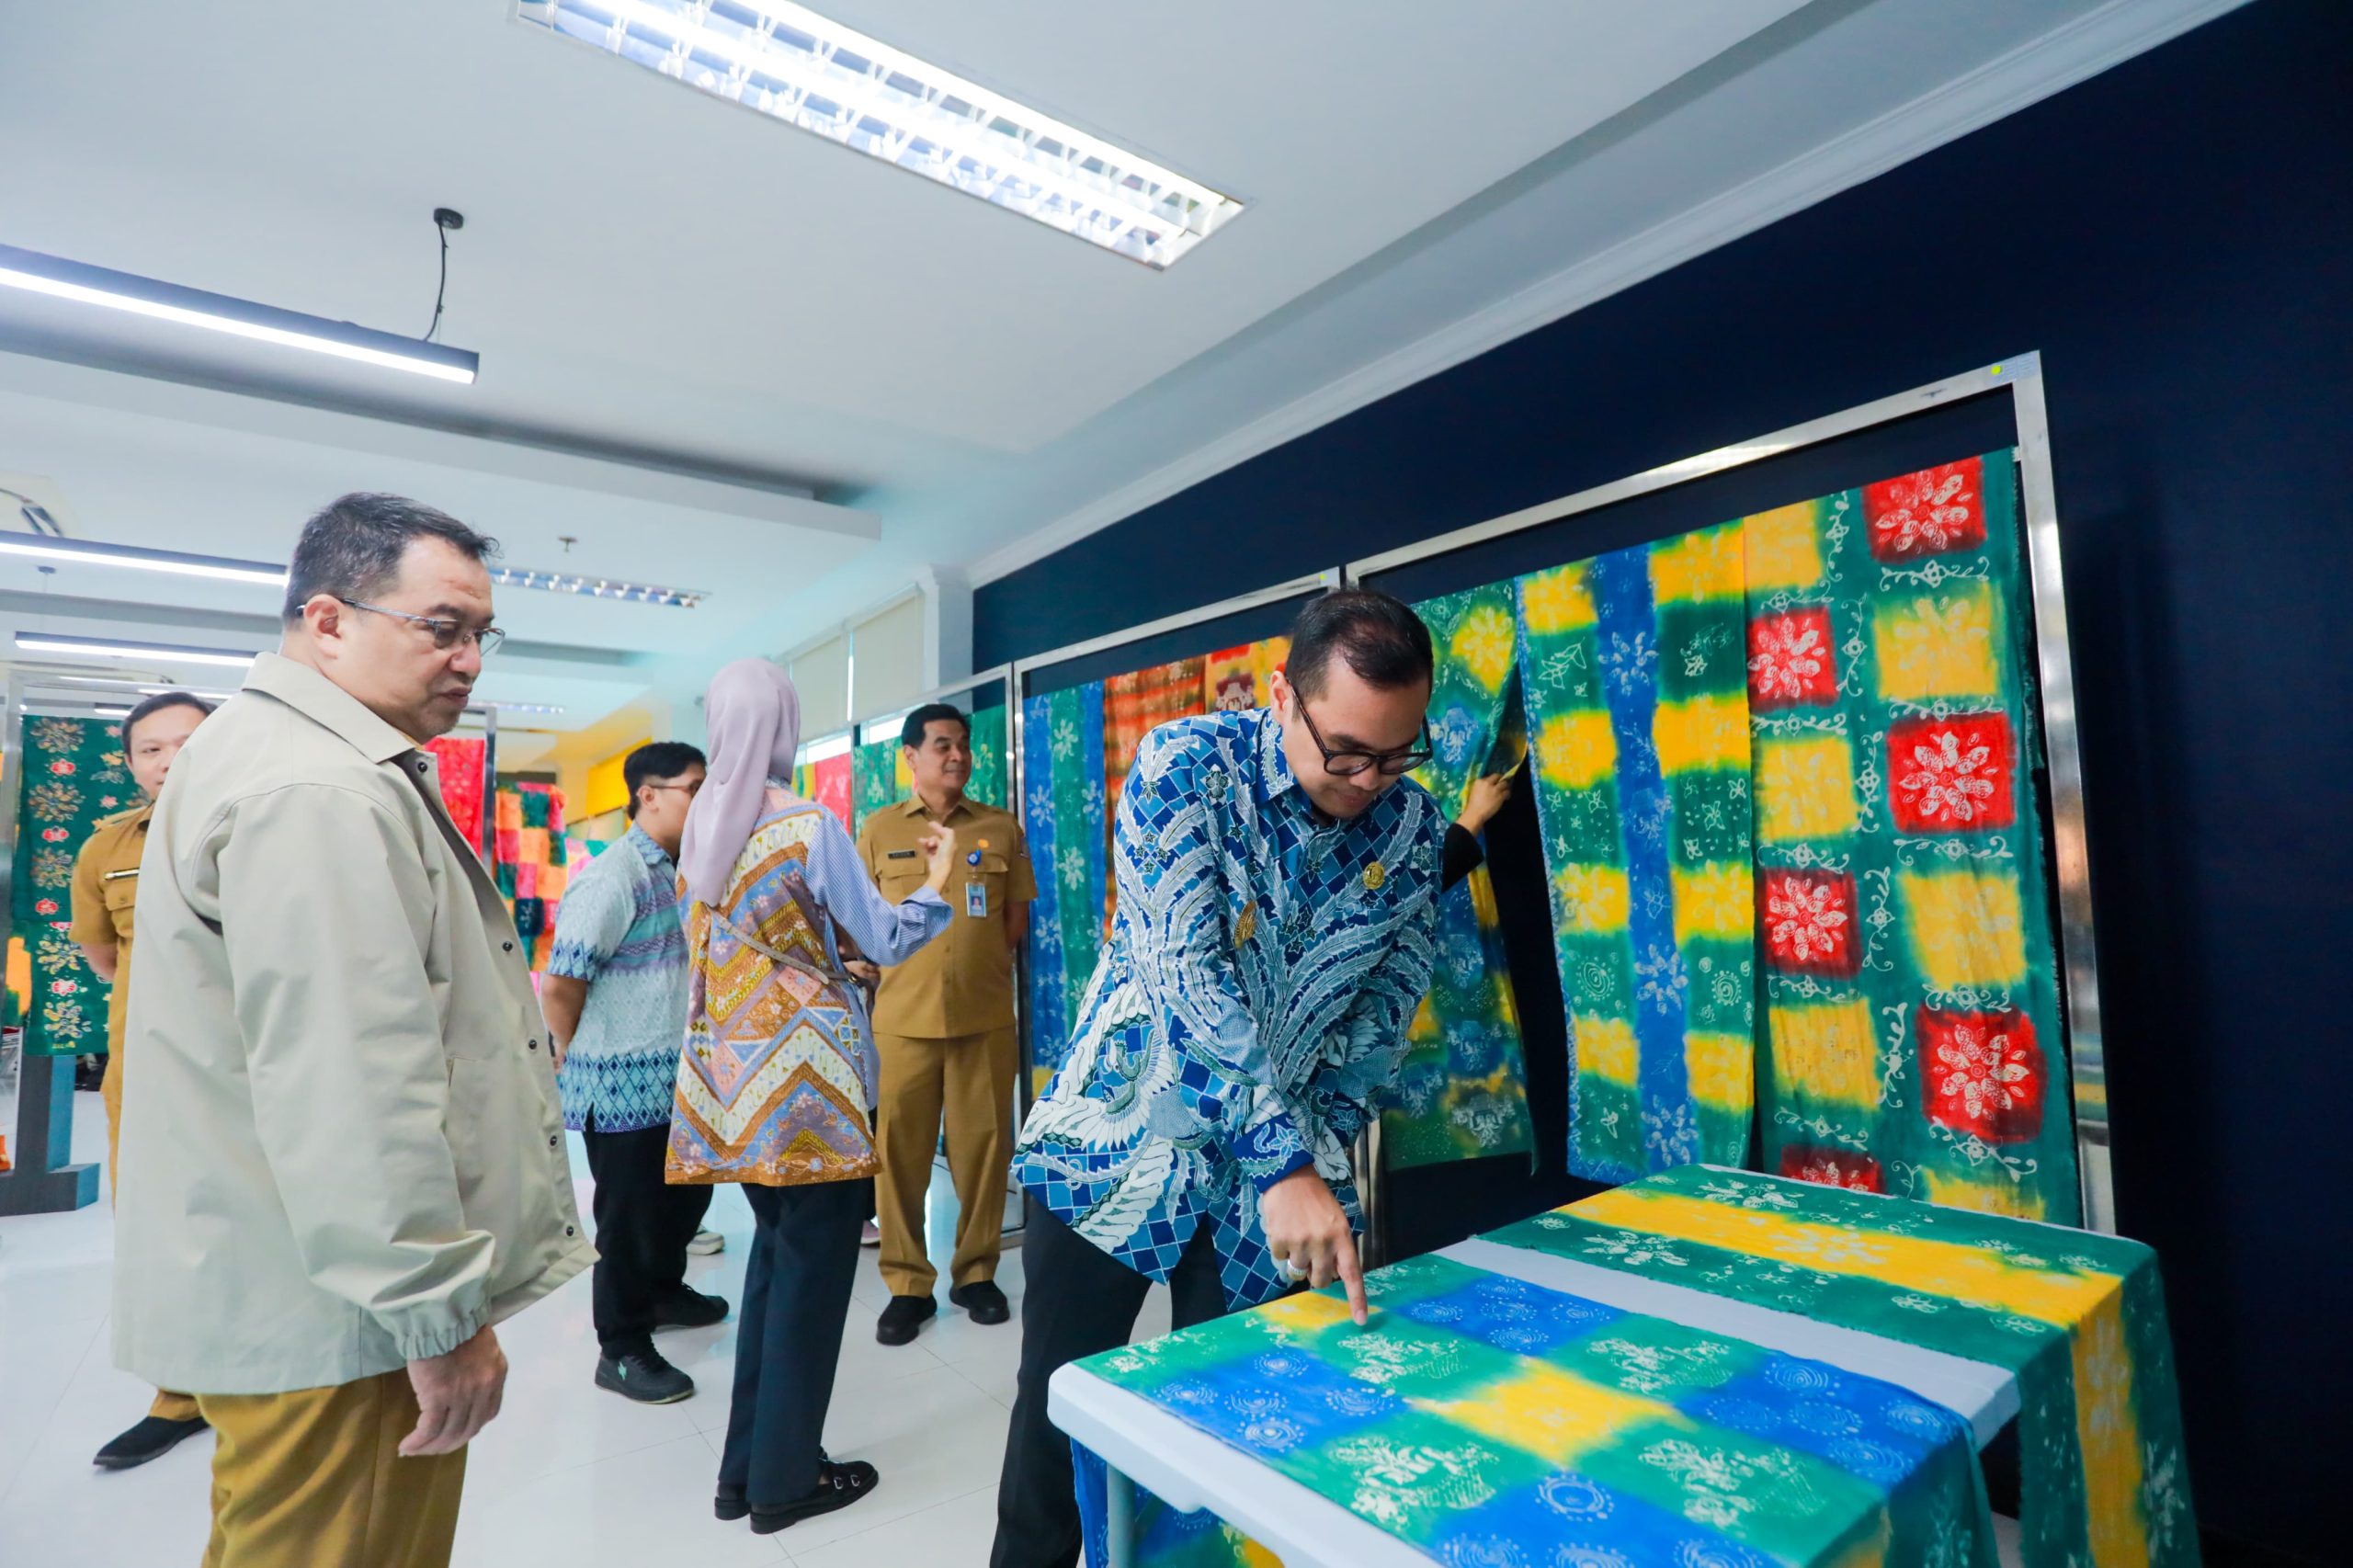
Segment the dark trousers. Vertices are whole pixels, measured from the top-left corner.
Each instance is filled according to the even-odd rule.
[[[1022,1357],[999,1492],[997,1528],[991,1568],[1068,1568],[1078,1562],[1082,1538],[1070,1440],[1047,1416],[1048,1381],[1057,1368],[1128,1343],[1152,1282],[1067,1228],[1033,1197],[1026,1204]],[[1226,1314],[1226,1307],[1211,1227],[1204,1221],[1170,1275],[1173,1328],[1190,1328]]]
[[[709,1186],[669,1186],[664,1180],[669,1128],[665,1125],[625,1131],[585,1131],[583,1140],[594,1182],[593,1208],[598,1259],[594,1271],[593,1315],[601,1352],[611,1358],[651,1351],[656,1305],[683,1287],[688,1244],[708,1210],[712,1196]]]
[[[722,1491],[740,1494],[756,1509],[778,1509],[809,1494],[818,1484],[823,1435],[851,1297],[863,1224],[873,1210],[873,1181],[862,1179],[788,1187],[744,1186],[756,1221],[739,1320],[733,1399],[720,1475]]]

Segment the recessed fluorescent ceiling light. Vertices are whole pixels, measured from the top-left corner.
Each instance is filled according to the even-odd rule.
[[[471,705],[470,710],[489,710],[543,715],[559,715],[566,712],[563,706],[536,703],[503,701],[478,701]]]
[[[1157,268],[1169,267],[1243,208],[1239,201],[869,37],[783,0],[518,0],[521,17],[610,52]]]
[[[145,659],[162,663],[188,663],[244,667],[256,656],[251,653],[127,642],[107,639],[63,636],[18,631],[15,637],[15,647],[23,652],[70,653],[120,659]]]
[[[287,579],[286,568],[278,565],[175,551],[36,536],[0,534],[0,553],[87,565],[112,566],[283,587]],[[495,585],[681,608],[697,608],[705,597],[704,593],[620,580],[520,568],[494,567],[489,570]]]
[[[479,358],[473,353],[44,255],[0,244],[0,284],[57,298],[460,383],[475,381]]]

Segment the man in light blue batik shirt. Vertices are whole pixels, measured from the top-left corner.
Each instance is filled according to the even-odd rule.
[[[600,1350],[597,1384],[642,1403],[673,1403],[694,1393],[693,1381],[661,1357],[651,1338],[656,1328],[710,1325],[725,1319],[727,1303],[685,1285],[686,1256],[711,1199],[709,1186],[665,1186],[665,1171],[675,1086],[688,1010],[688,948],[676,909],[676,855],[689,805],[706,775],[704,756],[690,744],[662,743],[639,747],[623,761],[631,826],[564,891],[541,997],[559,1065],[558,1081],[567,1127],[582,1133],[594,1182],[597,1249],[593,1303]]]
[[[994,1568],[1059,1568],[1076,1560],[1080,1536],[1069,1445],[1047,1417],[1047,1381],[1061,1365],[1126,1343],[1151,1281],[1167,1282],[1180,1329],[1305,1284],[1346,1283],[1357,1322],[1366,1318],[1348,1149],[1404,1059],[1406,1028],[1428,983],[1446,822],[1434,799],[1403,776],[1430,757],[1425,715],[1434,671],[1430,634],[1408,607],[1385,594],[1347,591],[1313,600],[1295,622],[1287,670],[1272,677],[1272,708],[1178,720],[1147,735],[1120,798],[1112,845],[1118,899],[1110,939],[1074,1015],[1069,1056],[1022,1130],[1012,1173],[1029,1193],[1023,1353],[1000,1493]]]

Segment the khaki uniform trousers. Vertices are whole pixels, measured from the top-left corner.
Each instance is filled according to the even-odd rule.
[[[99,1090],[107,1117],[109,1141],[108,1175],[111,1191],[118,1167],[119,1134],[122,1106],[123,1051],[119,1041],[109,1052]],[[197,1418],[200,1412],[197,1401],[189,1395],[160,1390],[151,1403],[149,1416],[184,1422]]]
[[[926,1256],[925,1202],[944,1115],[949,1162],[961,1212],[949,1276],[952,1287],[993,1279],[999,1260],[1012,1137],[1012,1099],[1018,1055],[1017,1031],[1011,1026],[977,1034],[933,1040],[877,1032],[881,1081],[877,1212],[882,1235],[881,1273],[893,1295],[930,1296],[938,1271]]]
[[[212,1488],[212,1530],[202,1568],[446,1568],[451,1556],[467,1453],[413,1459],[399,1458],[396,1448],[415,1427],[420,1409],[404,1369],[338,1386],[268,1395],[199,1396],[199,1404],[217,1434]]]

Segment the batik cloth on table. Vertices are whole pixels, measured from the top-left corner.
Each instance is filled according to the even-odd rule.
[[[1745,1163],[1753,1112],[1754,926],[1749,722],[1744,679],[1742,531],[1735,523],[1524,576],[1517,582],[1523,691],[1554,917],[1556,960],[1572,1025],[1570,1170],[1593,1180],[1620,1181],[1697,1160]]]
[[[2041,746],[2029,673],[2029,624],[2021,606],[2013,453],[2002,450],[1746,518],[1749,699],[1756,740],[1756,835],[1766,1000],[1760,1094],[1768,1169],[1943,1203],[2072,1223],[2081,1215],[2042,836],[2032,785]]]
[[[1033,866],[1039,869],[1039,897],[1031,905],[1029,946],[1030,1062],[1033,1091],[1042,1096],[1069,1051],[1069,1030],[1099,952],[1107,873],[1103,778],[1103,684],[1092,683],[1023,700],[1023,777],[1027,795],[1024,824]]]
[[[60,1055],[105,1051],[108,1047],[108,986],[89,969],[71,934],[72,881],[75,858],[100,819],[138,806],[143,797],[127,770],[119,722],[35,716],[25,720],[11,895],[12,929],[28,955],[28,994],[23,1000],[23,1051],[29,1055]]]
[[[1203,658],[1187,658],[1111,677],[1103,683],[1104,772],[1107,814],[1105,832],[1108,846],[1108,822],[1115,820],[1120,797],[1143,737],[1163,723],[1206,711]],[[1107,937],[1117,900],[1116,881],[1105,884],[1103,928]]]
[[[813,801],[839,821],[847,830],[850,828],[856,814],[854,809],[854,762],[851,754],[844,752],[811,765],[809,768],[808,791],[803,797]]]
[[[1203,661],[1203,711],[1239,711],[1272,705],[1271,676],[1287,663],[1290,644],[1289,637],[1277,637],[1213,653]]]
[[[872,813],[906,799],[914,786],[901,741],[893,737],[860,744],[852,755],[853,794],[850,830],[855,835]]]
[[[1408,1026],[1408,1051],[1382,1114],[1382,1159],[1390,1169],[1533,1151],[1533,1137],[1526,1094],[1525,1051],[1489,869],[1483,864],[1438,897],[1435,965],[1430,986]],[[1449,819],[1460,812],[1472,780],[1483,773],[1508,770],[1524,756],[1526,743],[1511,686],[1517,660],[1511,585],[1504,582],[1426,601],[1414,607],[1431,632],[1437,660],[1427,718],[1434,759],[1414,775]]]
[[[1702,1564],[1993,1568],[1992,1525],[1967,1424],[1952,1412],[1878,1380],[1427,1256],[1376,1271],[1365,1282],[1377,1316],[1359,1330],[1336,1294],[1310,1293],[1078,1363],[1089,1373],[1139,1395],[1445,1564]],[[1202,1536],[1164,1522],[1155,1538],[1182,1545]]]
[[[968,722],[972,763],[965,791],[968,799],[1003,810],[1010,809],[1006,759],[1007,730],[1006,710],[1002,704],[973,710]]]
[[[2131,1240],[1819,1185],[1707,1167],[1687,1167],[1631,1185],[1495,1233],[1485,1239],[1722,1296],[2009,1369],[2018,1381],[2023,1524],[2027,1568],[2191,1568],[2200,1561],[2164,1293],[2155,1254]]]
[[[441,797],[454,826],[469,845],[479,850],[482,844],[487,741],[446,735],[428,742],[425,749],[434,756]]]

